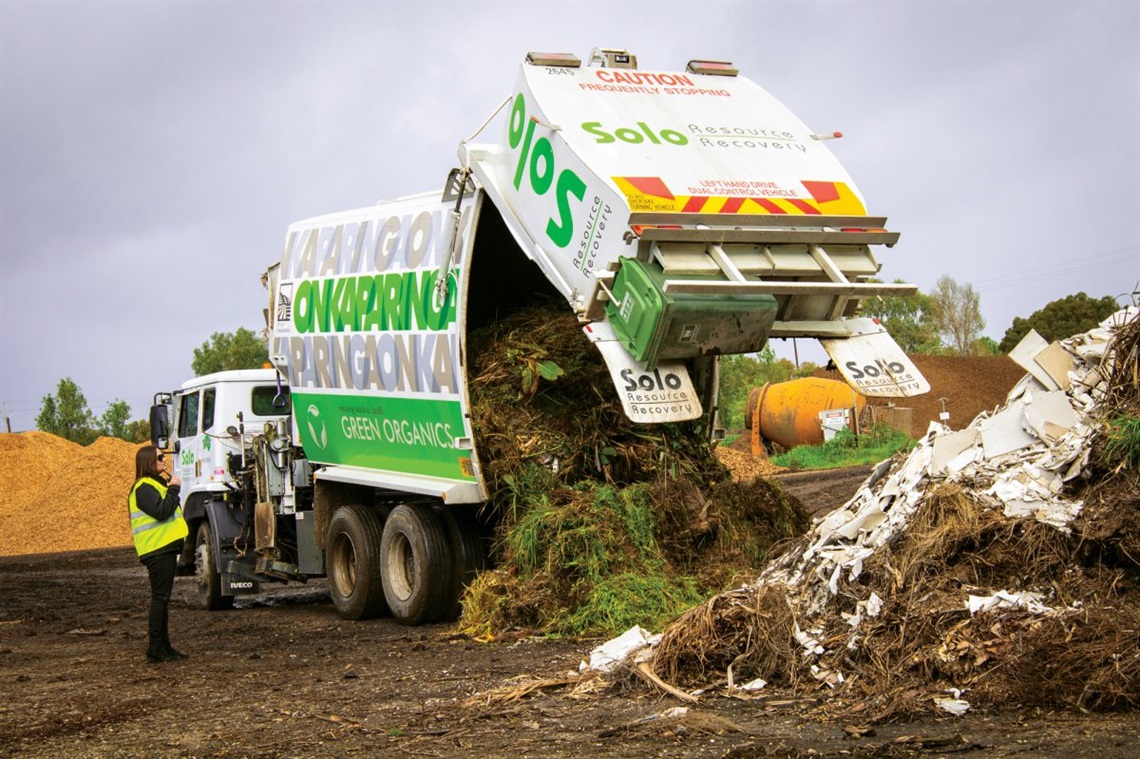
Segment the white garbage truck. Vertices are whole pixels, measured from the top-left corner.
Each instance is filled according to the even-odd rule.
[[[818,337],[847,381],[864,395],[910,396],[928,391],[926,382],[881,326],[858,313],[861,298],[914,293],[913,285],[881,283],[874,248],[898,241],[883,217],[868,214],[858,188],[825,144],[834,134],[815,134],[767,92],[724,61],[692,60],[680,71],[642,71],[629,51],[598,48],[584,60],[566,53],[528,53],[511,94],[473,136],[459,142],[458,163],[441,190],[300,221],[288,227],[282,258],[266,271],[269,369],[207,375],[157,397],[151,420],[156,442],[175,450],[192,539],[184,560],[196,573],[206,608],[228,607],[236,594],[257,592],[263,583],[326,576],[336,612],[349,619],[388,614],[407,625],[454,617],[463,586],[488,559],[486,525],[476,514],[487,498],[481,455],[471,421],[467,350],[469,334],[543,298],[564,302],[605,362],[626,416],[644,425],[707,418],[703,430],[715,431],[718,355],[759,351],[770,337]]]

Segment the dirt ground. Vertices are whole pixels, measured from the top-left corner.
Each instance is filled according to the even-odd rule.
[[[600,641],[515,639],[480,643],[461,637],[447,624],[406,629],[387,619],[352,623],[337,618],[322,583],[282,588],[241,600],[234,611],[208,613],[193,607],[193,579],[179,578],[171,611],[174,643],[192,655],[188,661],[157,665],[144,662],[147,580],[130,547],[0,558],[0,756],[41,757],[335,757],[375,755],[521,757],[892,757],[964,755],[974,757],[1133,757],[1140,742],[1140,723],[1133,714],[1042,713],[1011,706],[997,713],[972,712],[961,718],[935,715],[905,723],[872,725],[821,720],[815,708],[825,701],[804,701],[773,690],[748,701],[707,694],[691,705],[641,686],[575,699],[552,687],[507,703],[482,698],[521,676],[557,677],[575,668]],[[781,482],[813,511],[834,507],[851,495],[866,476],[866,468],[837,473],[781,475]],[[669,716],[665,711],[685,706],[687,714]]]

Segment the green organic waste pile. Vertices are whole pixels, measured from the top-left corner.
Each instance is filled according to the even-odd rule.
[[[735,484],[708,442],[707,419],[664,425],[634,424],[625,416],[601,354],[588,342],[574,316],[561,307],[524,310],[472,335],[469,351],[473,423],[481,467],[489,491],[488,514],[496,525],[494,567],[479,574],[464,594],[461,627],[471,635],[495,635],[510,629],[566,635],[613,635],[635,624],[657,630],[712,594],[754,578],[777,542],[804,533],[810,521],[799,503],[766,480]]]

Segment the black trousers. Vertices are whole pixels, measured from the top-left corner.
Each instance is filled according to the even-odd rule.
[[[147,567],[151,591],[151,597],[148,621],[149,644],[153,646],[169,642],[168,621],[168,606],[172,593],[176,569],[177,552],[165,552],[141,558],[142,563]]]

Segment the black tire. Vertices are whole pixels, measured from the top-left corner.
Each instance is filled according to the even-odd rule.
[[[449,620],[458,619],[462,611],[462,596],[466,588],[474,579],[478,572],[486,568],[489,562],[489,551],[482,527],[470,512],[453,507],[436,506],[436,511],[444,524],[453,558],[453,584],[449,600],[449,607],[444,619]]]
[[[384,594],[381,569],[381,541],[384,525],[384,511],[350,503],[337,509],[329,523],[326,556],[326,572],[330,596],[337,612],[342,618],[356,620],[385,616],[388,612]]]
[[[208,519],[203,519],[198,526],[195,539],[194,566],[199,603],[204,610],[215,611],[233,608],[234,600],[233,595],[223,595],[221,587],[221,575],[216,566],[210,526]]]
[[[390,513],[384,527],[381,550],[385,595],[393,617],[402,624],[413,625],[444,619],[452,610],[455,597],[452,553],[443,523],[430,504],[399,504]]]
[[[196,554],[197,533],[202,520],[187,521],[188,537],[185,541],[182,551],[178,556],[176,562],[176,576],[196,576],[196,564],[195,560]]]

